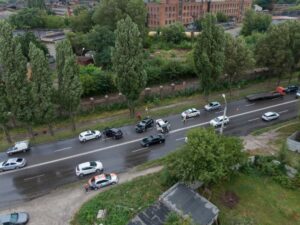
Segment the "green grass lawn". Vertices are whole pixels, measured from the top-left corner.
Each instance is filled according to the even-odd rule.
[[[107,214],[105,221],[97,221],[96,225],[102,223],[106,225],[126,225],[137,213],[146,208],[155,202],[158,198],[160,194],[164,192],[166,188],[162,185],[161,178],[161,173],[154,174],[138,178],[130,182],[125,183],[114,187],[113,188],[98,195],[90,201],[84,204],[80,210],[76,214],[73,219],[71,223],[73,225],[94,225],[96,221],[96,215],[99,209],[107,209]]]
[[[260,177],[257,175],[243,175],[243,174],[235,177],[231,180],[224,183],[220,184],[213,188],[212,193],[213,193],[212,202],[218,206],[221,212],[220,219],[222,225],[232,225],[234,220],[237,218],[252,218],[255,225],[300,225],[300,190],[292,190],[286,189],[266,177]],[[221,200],[221,197],[225,191],[233,191],[239,198],[239,203],[232,209],[225,207]]]

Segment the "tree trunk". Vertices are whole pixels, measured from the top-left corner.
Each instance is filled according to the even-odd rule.
[[[28,132],[31,138],[34,139],[35,138],[32,127],[29,123],[27,126],[27,128]]]
[[[7,142],[10,143],[12,143],[12,140],[10,135],[9,130],[6,124],[5,124],[3,125],[2,126],[3,130],[5,134]]]
[[[134,102],[130,100],[127,101],[127,102],[130,114],[130,118],[134,118],[135,111]]]
[[[53,127],[51,123],[48,124],[48,129],[51,136],[55,136],[54,135]]]
[[[72,131],[76,131],[76,127],[75,116],[72,112],[70,115],[72,128]]]

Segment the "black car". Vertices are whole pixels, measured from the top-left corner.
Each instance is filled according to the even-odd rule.
[[[165,142],[165,138],[164,135],[160,134],[156,135],[152,135],[148,137],[141,140],[141,142],[140,142],[143,147],[147,147],[154,144],[163,143]]]
[[[295,85],[292,85],[288,86],[286,89],[285,87],[285,92],[288,93],[294,93],[298,91],[298,86]]]
[[[154,123],[154,120],[151,118],[145,118],[136,125],[135,129],[137,133],[141,133],[145,131],[149,128],[153,127]]]
[[[121,130],[116,128],[106,128],[105,130],[104,128],[103,134],[107,137],[117,139],[119,139],[123,137],[123,134]]]

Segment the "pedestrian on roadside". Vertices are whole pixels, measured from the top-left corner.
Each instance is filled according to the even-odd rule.
[[[186,122],[186,115],[184,115],[183,118],[183,124],[187,123]]]
[[[86,192],[90,191],[89,190],[89,186],[90,185],[86,184],[84,186]]]

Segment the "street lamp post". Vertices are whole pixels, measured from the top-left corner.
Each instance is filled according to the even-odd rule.
[[[226,95],[224,94],[222,94],[222,98],[223,97],[225,102],[225,106],[224,110],[222,123],[220,131],[221,136],[223,133],[224,125],[224,121],[226,116],[227,106]]]

